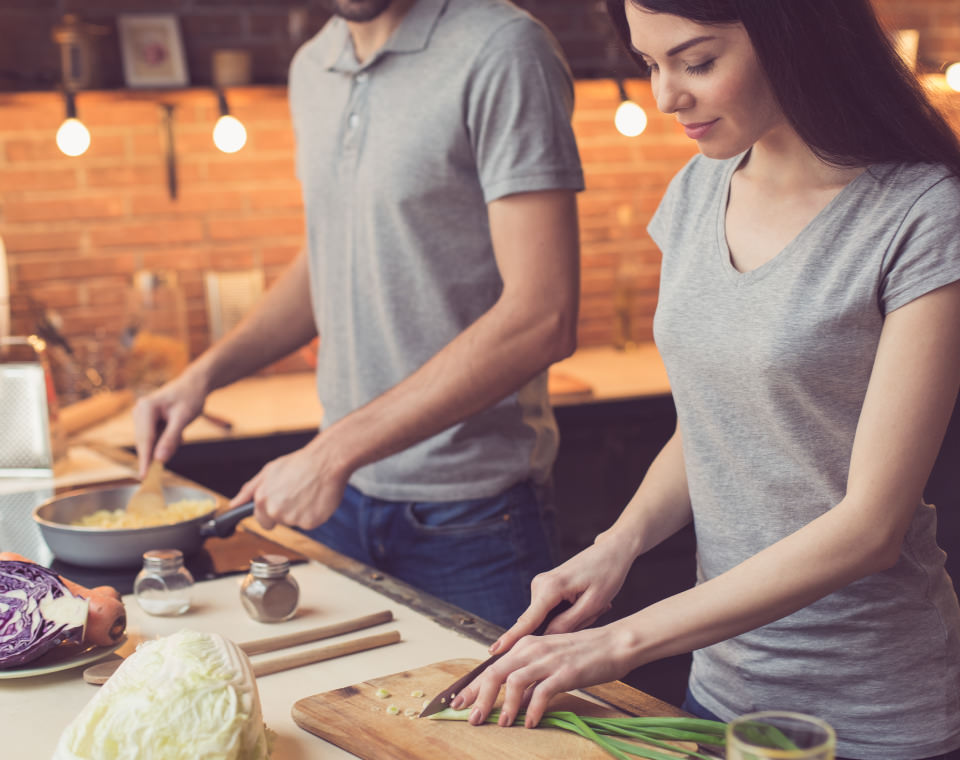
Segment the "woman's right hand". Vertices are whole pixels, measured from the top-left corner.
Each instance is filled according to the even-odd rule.
[[[545,634],[562,633],[581,629],[590,625],[601,615],[610,609],[613,598],[618,593],[635,558],[634,553],[610,531],[599,535],[594,543],[556,568],[536,576],[531,583],[531,602],[527,609],[518,619],[490,648],[490,654],[509,651],[517,641],[535,630],[550,611],[562,600],[570,602],[572,607],[556,617],[546,629]]]
[[[165,462],[171,458],[179,445],[183,429],[202,412],[206,394],[204,385],[192,377],[188,368],[184,373],[138,400],[133,409],[135,440],[140,478],[144,476],[151,461],[155,459]]]

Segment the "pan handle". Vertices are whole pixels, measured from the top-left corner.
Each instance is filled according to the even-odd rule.
[[[209,520],[201,525],[199,530],[201,537],[216,537],[225,538],[231,535],[240,521],[254,514],[254,502],[250,501]]]

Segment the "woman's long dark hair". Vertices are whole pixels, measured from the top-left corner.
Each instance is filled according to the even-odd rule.
[[[621,38],[631,51],[624,3],[631,3],[641,9],[680,16],[702,24],[743,23],[783,112],[793,128],[821,159],[837,166],[862,166],[886,162],[925,162],[945,164],[960,178],[960,142],[945,119],[926,97],[917,78],[901,60],[867,0],[606,0],[608,11]],[[646,70],[642,60],[631,52],[634,59]]]

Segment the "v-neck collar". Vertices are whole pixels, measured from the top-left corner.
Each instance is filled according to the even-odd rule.
[[[836,193],[804,227],[779,251],[771,259],[756,267],[746,271],[740,271],[734,266],[726,236],[725,225],[733,175],[746,159],[750,151],[749,149],[731,161],[723,176],[723,190],[717,210],[716,242],[721,267],[728,278],[741,285],[761,279],[781,266],[783,261],[788,259],[799,243],[820,225],[822,219],[837,206],[844,202],[852,187],[865,175],[869,173],[869,167],[855,177]]]

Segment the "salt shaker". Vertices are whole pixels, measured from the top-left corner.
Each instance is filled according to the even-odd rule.
[[[253,619],[263,622],[280,622],[290,619],[295,614],[299,599],[299,587],[295,579],[289,574],[290,562],[285,556],[273,554],[265,554],[254,557],[251,561],[249,572],[242,583],[240,595],[242,603],[246,611]]]
[[[182,614],[189,609],[191,601],[191,592],[194,580],[188,569],[184,567],[182,551],[174,549],[158,549],[143,553],[143,568],[134,580],[134,592],[141,608],[151,615],[164,616],[174,616]]]

